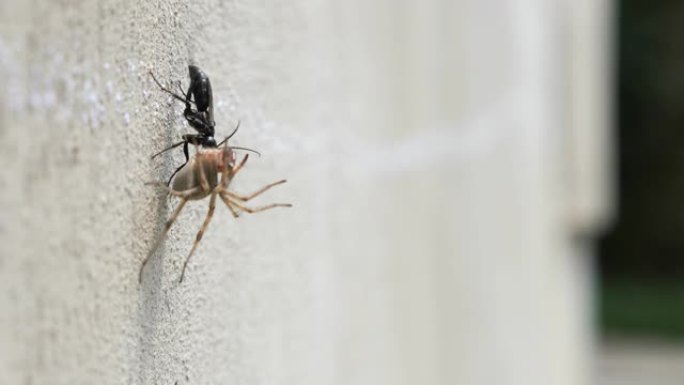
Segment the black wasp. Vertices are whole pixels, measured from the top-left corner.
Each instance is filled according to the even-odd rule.
[[[188,65],[190,84],[186,92],[184,93],[179,80],[178,85],[180,91],[180,95],[165,87],[159,82],[151,71],[149,73],[160,89],[169,94],[186,105],[183,114],[189,125],[197,131],[197,134],[186,134],[182,136],[182,140],[159,152],[153,155],[152,159],[167,151],[182,145],[185,158],[185,163],[177,168],[168,180],[169,185],[174,176],[189,160],[189,145],[194,145],[209,148],[216,148],[232,137],[237,131],[239,127],[239,122],[231,134],[220,143],[217,144],[214,137],[215,133],[215,125],[213,113],[213,96],[211,84],[209,77],[198,67],[194,65]],[[234,149],[241,149],[254,152],[260,154],[253,150],[245,148],[230,146]],[[194,104],[195,109],[191,108]]]

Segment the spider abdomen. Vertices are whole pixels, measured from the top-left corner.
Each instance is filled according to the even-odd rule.
[[[186,191],[201,186],[201,174],[205,177],[209,187],[209,191],[205,191],[201,190],[189,198],[193,200],[201,199],[208,195],[218,184],[218,176],[216,166],[214,162],[198,161],[198,157],[193,157],[176,175],[172,181],[172,189],[176,191]],[[199,167],[201,167],[201,173]]]

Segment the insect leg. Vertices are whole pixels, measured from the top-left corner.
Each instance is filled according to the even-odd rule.
[[[142,281],[142,276],[143,270],[145,266],[151,257],[157,249],[170,229],[172,225],[187,202],[188,200],[187,198],[183,198],[179,203],[171,216],[167,221],[164,226],[162,232],[152,248],[144,260],[140,268],[139,275],[139,283],[143,282]]]
[[[231,198],[239,200],[245,202],[263,193],[273,187],[287,182],[284,179],[279,181],[269,184],[265,186],[253,193],[248,195],[242,195],[234,193],[229,191],[225,191]]]
[[[179,79],[177,82],[178,89],[180,90],[180,94],[183,95],[184,93],[182,86],[182,83]],[[190,99],[188,95],[186,95],[186,101],[190,102],[189,101],[189,99]]]
[[[188,163],[186,159],[186,162],[184,163],[175,170],[169,178],[166,185],[169,186],[174,176]]]
[[[168,147],[161,151],[155,154],[150,158],[153,159],[158,156],[165,152],[177,147],[184,143],[188,143],[186,141],[182,141],[177,143],[176,143],[169,147]]]
[[[218,193],[216,191],[211,194],[209,203],[209,207],[207,215],[197,235],[190,252],[185,261],[182,270],[179,282],[183,282],[184,275],[189,261],[196,249],[203,236],[204,232],[209,224],[214,212],[215,208],[216,197]]]
[[[188,143],[187,139],[184,143],[183,151],[184,151],[185,158],[185,162],[175,170],[169,178],[166,186],[170,186],[170,184],[174,176],[188,163],[189,160]]]
[[[186,161],[186,163],[188,162],[189,158],[189,149],[187,137],[185,143],[183,150]],[[197,146],[195,143],[196,149],[197,151]]]
[[[152,71],[150,71],[148,72],[154,81],[158,86],[161,90],[169,94],[178,100],[186,104],[189,102],[194,104],[195,103],[182,97],[170,90],[165,87],[157,80]]]

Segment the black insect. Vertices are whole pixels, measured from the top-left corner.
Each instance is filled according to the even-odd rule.
[[[151,71],[149,73],[157,85],[164,91],[185,104],[185,108],[183,115],[190,125],[199,133],[195,134],[186,134],[182,136],[182,140],[159,152],[153,155],[152,159],[167,151],[182,145],[185,158],[185,163],[177,168],[169,179],[169,185],[172,178],[189,160],[189,144],[196,145],[205,148],[217,148],[218,146],[214,137],[215,131],[215,125],[213,113],[213,96],[211,84],[208,76],[198,67],[194,65],[188,65],[190,84],[186,92],[184,94],[179,80],[178,84],[180,95],[165,87],[159,82]],[[239,121],[238,125],[235,129],[234,133],[239,126]],[[192,108],[193,103],[196,108]]]

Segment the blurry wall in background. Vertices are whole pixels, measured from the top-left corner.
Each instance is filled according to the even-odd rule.
[[[202,0],[189,3],[169,0],[92,2],[71,0],[59,2],[0,2],[0,165],[0,378],[3,384],[348,384],[588,384],[593,332],[591,321],[592,238],[610,215],[608,108],[609,7],[607,1],[489,0],[398,2],[388,0],[243,2]],[[285,176],[289,181],[261,201],[290,201],[295,208],[233,219],[221,206],[190,264],[184,284],[177,284],[179,269],[205,213],[206,202],[190,204],[138,283],[138,269],[173,206],[143,182],[166,179],[180,160],[180,151],[151,162],[149,157],[190,130],[182,121],[180,106],[159,91],[146,73],[151,68],[163,80],[185,80],[188,61],[198,63],[213,80],[218,137],[228,134],[238,119],[243,123],[234,143],[258,149],[265,156],[251,159],[233,187],[246,192]]]

